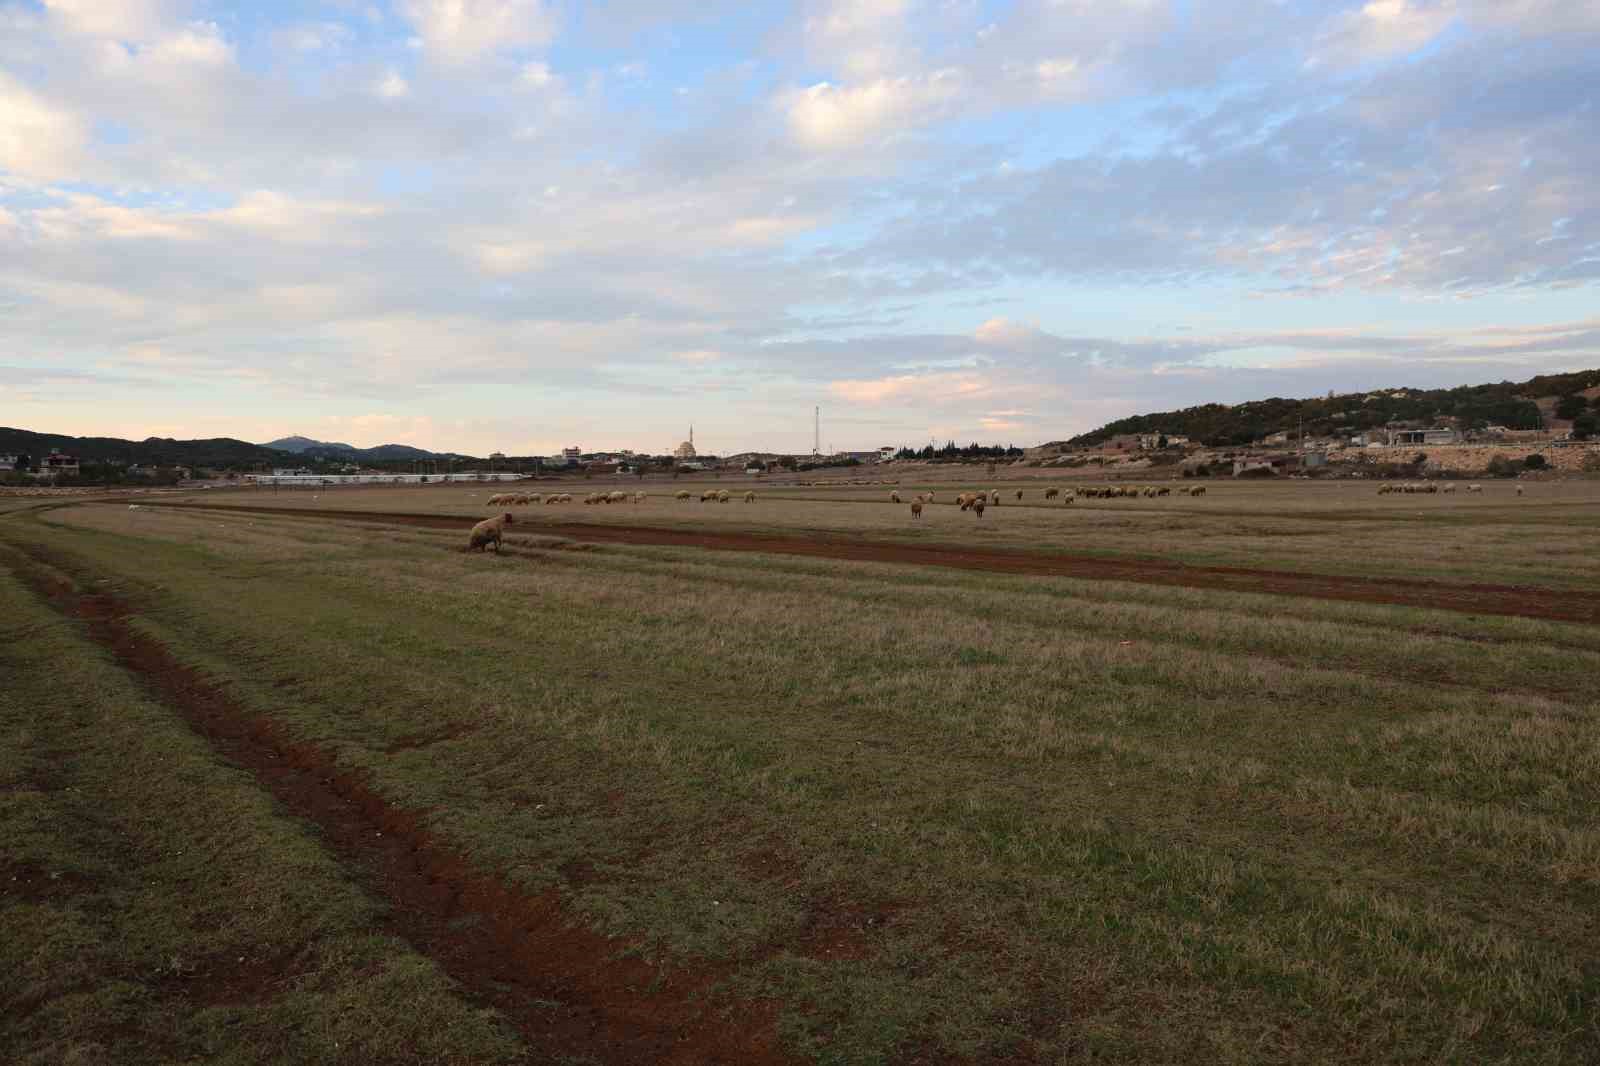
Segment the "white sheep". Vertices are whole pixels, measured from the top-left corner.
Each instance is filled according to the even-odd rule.
[[[744,496],[744,502],[748,503],[752,503],[756,502],[756,493],[753,491],[747,491]]]
[[[679,489],[674,495],[675,499],[682,501],[683,500],[689,500],[691,497],[691,493],[687,490]]]
[[[470,533],[468,551],[474,550],[485,551],[488,544],[493,543],[498,555],[501,545],[504,525],[515,523],[511,513],[507,512],[498,517],[484,520],[473,526]]]
[[[902,501],[898,491],[891,491],[890,498],[891,503],[898,504]]]
[[[1476,493],[1480,494],[1483,492],[1483,488],[1481,484],[1472,483],[1467,486],[1466,491],[1470,494]]]

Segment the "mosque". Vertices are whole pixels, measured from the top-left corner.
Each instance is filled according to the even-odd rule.
[[[677,459],[682,460],[694,459],[697,455],[693,440],[693,428],[691,423],[689,431],[689,439],[680,443],[675,450],[674,454]]]

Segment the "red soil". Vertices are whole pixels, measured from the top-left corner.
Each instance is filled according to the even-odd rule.
[[[1454,583],[1409,578],[1340,576],[1303,572],[1185,564],[1171,561],[1009,551],[944,545],[915,545],[872,542],[827,535],[795,536],[685,530],[640,525],[530,522],[518,531],[561,536],[592,543],[624,543],[794,555],[867,562],[940,566],[961,569],[1215,589],[1449,610],[1472,614],[1507,615],[1594,624],[1600,622],[1600,597],[1589,592],[1525,586]],[[240,506],[215,509],[295,517],[467,531],[474,520],[442,515]],[[199,504],[151,504],[157,506],[211,509]]]
[[[177,661],[164,646],[130,625],[131,606],[109,594],[80,592],[34,573],[21,575],[65,613],[86,621],[89,634],[226,757],[250,771],[289,810],[318,824],[328,845],[388,904],[383,926],[433,959],[475,999],[497,1008],[521,1033],[537,1055],[611,1064],[787,1063],[793,1060],[776,1046],[776,1003],[735,1001],[711,988],[726,969],[715,966],[666,968],[623,953],[631,944],[598,935],[565,915],[555,892],[529,896],[477,868],[422,826],[420,814],[394,808],[319,748],[292,740],[273,722],[247,711],[206,675]],[[207,998],[228,1001],[256,998],[271,979],[272,966],[257,966],[243,976],[249,987],[208,989]],[[70,565],[44,549],[26,547],[35,560],[65,571]]]

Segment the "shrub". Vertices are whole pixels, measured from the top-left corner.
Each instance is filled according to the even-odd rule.
[[[1508,477],[1515,476],[1518,465],[1504,455],[1495,455],[1490,460],[1486,471],[1488,475],[1498,477]]]
[[[1530,470],[1541,470],[1546,468],[1547,464],[1545,457],[1540,454],[1535,453],[1527,456],[1523,463],[1524,467]]]

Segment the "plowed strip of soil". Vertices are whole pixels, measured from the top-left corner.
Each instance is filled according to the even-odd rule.
[[[587,542],[668,546],[795,555],[868,562],[926,565],[986,571],[1202,588],[1449,610],[1472,614],[1507,615],[1594,624],[1600,623],[1600,595],[1583,591],[1486,584],[1460,584],[1408,578],[1369,578],[1290,571],[1193,565],[1170,561],[1008,551],[947,545],[920,545],[871,542],[826,535],[794,536],[688,530],[639,525],[535,522],[522,527],[528,533],[556,535]],[[285,509],[247,506],[229,507],[162,503],[153,506],[239,512],[466,531],[476,520],[442,515],[319,509]]]
[[[165,647],[129,624],[130,606],[112,595],[74,591],[65,581],[21,570],[18,574],[64,613],[86,621],[88,633],[221,753],[250,772],[289,810],[318,824],[327,842],[389,906],[383,926],[433,959],[478,1001],[497,1007],[520,1031],[537,1056],[609,1064],[791,1063],[775,1044],[776,1004],[733,1002],[710,994],[717,970],[664,969],[641,959],[619,957],[628,944],[600,936],[564,916],[555,893],[529,897],[477,869],[422,827],[418,814],[392,808],[358,776],[341,770],[327,753],[289,738],[274,722],[248,712],[207,676],[177,661]],[[18,545],[38,562],[68,573],[72,564],[37,546]]]

